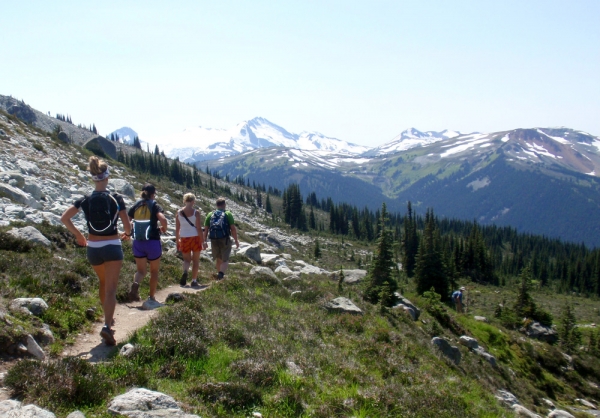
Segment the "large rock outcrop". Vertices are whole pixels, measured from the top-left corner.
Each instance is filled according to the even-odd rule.
[[[98,135],[85,142],[84,147],[85,148],[95,153],[100,155],[104,154],[116,160],[117,158],[117,148],[113,142],[99,135]]]

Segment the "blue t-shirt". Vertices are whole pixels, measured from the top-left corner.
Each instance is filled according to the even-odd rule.
[[[454,301],[458,298],[462,304],[462,296],[463,296],[461,291],[460,290],[458,291],[453,292],[452,296],[452,300]]]

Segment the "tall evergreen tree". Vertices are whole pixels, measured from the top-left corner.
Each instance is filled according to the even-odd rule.
[[[434,287],[436,293],[440,294],[443,300],[447,300],[449,296],[448,287],[448,278],[441,250],[439,232],[436,228],[434,215],[432,210],[428,210],[425,220],[425,227],[418,250],[416,259],[415,274],[417,286],[417,291],[420,295]]]
[[[416,265],[416,259],[419,248],[419,238],[417,232],[417,228],[415,216],[414,216],[411,203],[409,200],[407,208],[407,214],[404,219],[404,225],[403,258],[403,269],[406,273],[408,277],[413,277]],[[424,291],[430,290],[430,288],[426,288]]]
[[[558,329],[560,344],[567,353],[573,353],[581,343],[581,334],[577,326],[577,321],[573,307],[567,303],[562,310],[561,317]]]
[[[386,226],[387,219],[388,215],[385,203],[383,203],[380,218],[380,230],[374,257],[372,263],[365,281],[364,298],[372,303],[378,303],[384,286],[387,286],[392,293],[397,289],[397,283],[393,276],[394,261],[393,248],[393,236]]]
[[[272,208],[271,201],[269,195],[270,194],[267,194],[266,199],[266,212],[271,214],[272,212]]]

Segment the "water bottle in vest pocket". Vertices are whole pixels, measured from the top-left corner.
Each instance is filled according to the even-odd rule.
[[[153,212],[155,201],[151,200],[140,204],[138,208],[134,211],[133,222],[133,238],[138,241],[145,241],[149,240],[152,229],[155,227],[156,221],[153,216]]]

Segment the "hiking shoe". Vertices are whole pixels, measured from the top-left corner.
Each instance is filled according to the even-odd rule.
[[[184,271],[180,280],[180,284],[181,286],[185,286],[187,281],[188,275],[188,271]]]
[[[198,287],[200,286],[197,280],[192,280],[191,285],[191,287]]]
[[[219,272],[217,276],[217,279],[215,280],[222,280],[224,278],[224,274],[223,272]]]
[[[147,300],[150,301],[157,302],[154,296],[149,296]]]
[[[135,282],[131,284],[131,289],[128,295],[130,302],[137,302],[141,300],[139,294],[139,284]]]
[[[101,331],[100,335],[103,339],[106,345],[112,346],[116,345],[116,341],[114,337],[114,330],[112,330],[106,326],[104,326]]]

